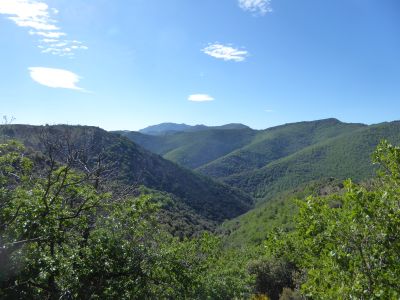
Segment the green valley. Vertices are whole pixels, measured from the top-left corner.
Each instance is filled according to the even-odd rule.
[[[32,293],[38,298],[45,295],[60,295],[67,289],[78,298],[121,296],[127,290],[118,284],[128,284],[138,292],[138,298],[159,295],[161,299],[177,298],[208,299],[263,299],[304,299],[299,294],[308,291],[318,299],[325,299],[314,283],[302,277],[315,264],[325,263],[307,257],[303,238],[308,237],[303,231],[315,214],[321,216],[320,222],[329,222],[337,211],[345,226],[349,211],[362,209],[350,201],[353,189],[370,194],[370,200],[385,192],[397,195],[395,172],[399,169],[398,149],[388,143],[400,144],[400,121],[371,125],[344,123],[332,118],[315,121],[287,124],[262,130],[255,130],[236,124],[216,127],[172,125],[151,127],[151,134],[126,131],[109,132],[96,127],[60,125],[51,126],[5,125],[0,127],[2,146],[0,162],[3,206],[0,210],[5,251],[0,251],[6,270],[0,274],[0,295],[8,298],[23,293]],[[71,274],[90,285],[90,280],[100,280],[102,286],[87,291],[76,281],[61,275],[66,265]],[[45,271],[29,258],[29,248],[36,260],[49,261],[42,266],[54,265],[55,271]],[[22,284],[14,283],[42,271],[45,277]],[[385,274],[379,282],[383,294],[392,296],[396,294],[385,285]],[[27,269],[17,272],[18,259],[27,259]],[[107,263],[111,269],[102,277],[97,270]],[[386,201],[372,204],[386,212]],[[79,265],[69,259],[71,252],[80,259]],[[350,272],[344,264],[339,271],[351,277]],[[160,290],[160,283],[170,285],[173,289]],[[356,183],[342,182],[350,177]],[[129,282],[133,278],[140,279],[140,283]],[[398,216],[398,209],[391,208],[394,215]],[[134,261],[125,265],[120,259]],[[374,177],[380,165],[383,171]],[[385,219],[395,229],[399,226]],[[324,225],[320,229],[326,240]],[[333,296],[337,292],[325,287]],[[332,278],[332,285],[337,284],[337,278]],[[315,243],[311,236],[306,243]],[[118,270],[125,270],[121,278]],[[312,206],[313,200],[321,206]],[[104,260],[98,266],[97,259]],[[395,285],[389,275],[390,284]],[[360,281],[361,286],[369,285]]]

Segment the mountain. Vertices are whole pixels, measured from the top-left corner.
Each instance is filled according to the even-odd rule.
[[[329,138],[367,126],[362,124],[343,123],[336,119],[326,119],[308,122],[291,123],[262,130],[254,130],[240,124],[230,124],[218,127],[208,127],[200,131],[188,131],[156,136],[130,131],[121,131],[117,132],[142,146],[148,150],[181,165],[198,171],[208,176],[220,179],[235,174],[260,168],[273,161],[294,153],[304,148]]]
[[[369,126],[364,124],[342,122],[336,119],[331,118],[321,120],[286,124],[262,130],[242,129],[220,130],[211,128],[197,132],[184,132],[161,136],[151,136],[133,132],[125,132],[124,135],[149,150],[177,163],[237,188],[259,199],[271,199],[282,191],[295,188],[300,185],[317,179],[334,177],[340,179],[351,177],[357,180],[362,180],[372,175],[374,170],[369,158],[374,148],[382,138],[395,142],[399,141],[400,133],[399,122],[383,123]]]
[[[201,131],[209,129],[244,129],[249,127],[242,124],[233,123],[220,126],[213,126],[211,127],[203,125],[195,125],[193,126],[185,124],[167,123],[160,123],[162,124],[153,125],[140,130],[138,132],[149,135],[156,135],[154,136],[162,135],[166,135],[175,133],[180,132],[194,132]]]
[[[128,185],[143,185],[149,188],[170,194],[193,212],[205,219],[215,222],[219,222],[240,215],[249,209],[252,204],[252,199],[244,193],[223,184],[179,166],[174,163],[148,151],[126,138],[95,127],[58,125],[53,126],[6,125],[1,128],[4,135],[9,138],[21,140],[29,147],[39,151],[44,151],[43,144],[39,138],[44,137],[57,142],[67,137],[76,147],[84,147],[88,149],[89,162],[95,163],[94,159],[98,154],[102,153],[104,161],[112,165],[117,183]]]
[[[223,178],[222,181],[226,183],[239,188],[250,193],[254,196],[260,199],[270,199],[280,192],[292,189],[300,185],[317,179],[333,177],[342,180],[349,178],[358,181],[372,177],[374,173],[374,167],[371,161],[371,155],[377,145],[382,139],[386,139],[395,144],[400,144],[400,121],[360,127],[359,129],[335,137],[329,138],[313,145],[304,148],[292,154],[271,162],[261,168],[256,169],[234,174]]]
[[[199,172],[212,177],[222,179],[226,177],[248,171],[252,171],[263,167],[272,162],[297,152],[307,147],[336,136],[366,127],[365,125],[359,124],[344,123],[334,119],[325,119],[308,122],[303,122],[287,124],[259,131],[249,143],[243,147],[231,153],[198,168]]]
[[[238,181],[235,177],[240,177],[244,181],[249,180],[251,173],[264,167],[270,163],[291,155],[303,149],[335,137],[358,130],[368,126],[361,124],[344,123],[332,118],[321,120],[286,124],[262,130],[253,130],[249,128],[224,130],[212,128],[197,132],[183,132],[161,136],[146,135],[136,132],[119,132],[147,149],[181,165],[195,170],[203,174],[235,186]],[[255,192],[247,188],[247,192]],[[239,187],[244,187],[242,182]]]
[[[152,135],[161,135],[176,132],[181,132],[188,131],[189,129],[195,127],[188,125],[184,124],[168,123],[162,123],[155,125],[149,126],[143,129],[139,130],[140,133]],[[202,125],[197,125],[200,126]]]
[[[119,133],[152,152],[161,155],[165,158],[177,163],[183,166],[194,169],[217,159],[220,157],[228,154],[235,150],[244,146],[251,142],[257,132],[249,128],[237,129],[221,129],[209,128],[205,130],[194,132],[182,132],[160,136],[147,135],[137,132],[132,132],[120,131]]]
[[[218,230],[226,236],[225,241],[226,245],[235,247],[260,245],[267,237],[269,233],[275,226],[288,231],[294,226],[293,217],[297,209],[294,199],[303,199],[311,195],[323,196],[342,191],[343,186],[342,181],[348,178],[360,182],[367,181],[375,175],[375,167],[371,161],[372,154],[378,144],[383,138],[395,145],[400,145],[400,121],[394,121],[363,127],[357,130],[327,140],[306,148],[294,154],[279,160],[275,161],[260,169],[234,175],[224,178],[226,182],[253,193],[256,197],[269,201],[259,201],[255,208],[238,217],[226,222]]]

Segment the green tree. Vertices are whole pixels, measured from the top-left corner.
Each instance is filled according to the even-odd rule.
[[[292,276],[295,271],[294,265],[291,263],[282,259],[264,259],[253,262],[249,267],[249,272],[255,275],[255,294],[265,294],[269,296],[272,300],[278,300],[281,293],[284,288],[290,288],[294,287],[293,276]]]
[[[224,274],[221,264],[222,247],[219,239],[207,233],[198,238],[181,240],[170,235],[159,226],[156,218],[159,205],[149,192],[135,197],[106,192],[107,188],[101,186],[101,167],[91,168],[81,158],[82,152],[69,149],[66,156],[59,152],[60,148],[50,145],[46,156],[29,152],[20,143],[10,142],[0,146],[0,298],[11,299],[229,299],[243,291],[243,284],[231,279],[235,276]],[[232,283],[227,291],[215,281]],[[65,158],[64,164],[58,161],[59,156]],[[83,172],[76,167],[83,165]]]
[[[296,265],[303,273],[298,276],[302,291],[306,295],[314,299],[398,299],[400,288],[400,220],[400,148],[382,141],[373,155],[373,161],[381,166],[376,181],[368,188],[355,184],[349,180],[345,182],[345,192],[327,197],[310,197],[304,202],[299,202],[300,208],[295,230],[287,234],[280,232],[271,235],[267,242],[267,252],[270,257],[282,257]]]

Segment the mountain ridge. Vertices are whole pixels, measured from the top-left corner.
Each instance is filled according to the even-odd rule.
[[[234,129],[226,132],[219,130],[210,129],[200,132],[177,133],[162,137],[152,137],[145,135],[140,136],[141,142],[134,133],[127,137],[135,140],[146,148],[168,159],[232,186],[240,189],[258,199],[270,199],[283,190],[296,188],[296,186],[323,177],[333,177],[341,180],[351,177],[357,180],[363,180],[373,175],[373,167],[370,163],[369,155],[381,139],[388,139],[394,143],[400,141],[400,121],[395,121],[369,125],[358,123],[346,123],[334,118],[283,124],[263,130],[244,130]]]
[[[194,132],[206,130],[211,129],[238,129],[251,128],[247,126],[239,123],[231,123],[223,125],[217,126],[207,126],[202,124],[194,125],[188,125],[184,123],[179,124],[170,122],[165,122],[158,124],[149,126],[142,129],[138,130],[138,132],[149,135],[156,135],[154,136],[172,134],[180,132]]]

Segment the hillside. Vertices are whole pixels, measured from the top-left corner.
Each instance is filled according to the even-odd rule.
[[[365,127],[365,125],[359,124],[344,123],[334,119],[325,119],[316,121],[287,124],[260,131],[256,134],[249,144],[229,154],[196,169],[206,175],[216,178],[222,178],[247,171],[252,171],[262,167],[274,161],[292,154],[311,145],[316,144],[327,139]]]
[[[300,186],[295,189],[282,192],[269,201],[260,203],[254,208],[242,215],[223,223],[218,230],[224,237],[225,244],[229,247],[249,247],[261,245],[274,228],[279,228],[285,230],[290,230],[295,226],[293,218],[297,211],[296,200],[303,200],[311,195],[316,196],[325,196],[334,193],[342,192],[343,186],[342,182],[333,178],[310,181]]]
[[[384,138],[395,144],[400,144],[400,122],[396,121],[368,126],[306,148],[299,152],[274,162],[256,171],[239,174],[225,178],[227,182],[250,192],[254,192],[259,199],[270,200],[260,202],[250,211],[234,219],[227,221],[221,226],[220,230],[226,237],[225,242],[228,246],[237,247],[247,245],[253,246],[260,245],[267,237],[269,232],[275,227],[290,229],[294,226],[292,218],[296,211],[295,199],[303,199],[311,195],[325,195],[341,191],[343,180],[350,178],[355,181],[364,181],[374,176],[375,168],[371,161],[371,156],[377,145]]]
[[[177,132],[158,136],[138,132],[126,131],[118,131],[118,133],[128,138],[148,150],[183,166],[194,169],[208,176],[216,178],[222,178],[235,174],[263,167],[268,163],[294,153],[306,147],[317,143],[326,139],[364,127],[366,125],[360,124],[343,123],[335,119],[325,119],[316,121],[287,124],[262,130],[253,130],[249,128],[235,128],[242,124],[229,124],[217,127],[208,127],[204,130],[192,132]]]
[[[213,161],[220,157],[228,154],[235,150],[244,146],[251,142],[256,134],[256,131],[248,128],[238,129],[220,129],[210,128],[205,130],[194,132],[183,132],[160,136],[147,135],[137,132],[127,132],[121,131],[117,132],[152,152],[161,155],[165,158],[184,166],[193,169]],[[228,125],[221,127],[230,127]]]
[[[385,138],[396,143],[400,137],[400,128],[397,122],[385,123],[369,126],[355,123],[343,123],[336,119],[325,119],[315,121],[287,124],[262,130],[241,129],[221,130],[210,129],[197,132],[184,132],[161,136],[153,136],[132,132],[125,132],[124,135],[140,144],[147,149],[179,164],[216,179],[250,194],[259,199],[270,199],[284,190],[290,190],[298,186],[317,179],[334,177],[340,180],[350,177],[360,181],[373,175],[373,167],[370,162],[370,154],[381,139]]]
[[[224,125],[220,126],[215,126],[195,125],[193,126],[185,124],[167,123],[163,123],[155,125],[149,126],[138,131],[144,134],[157,136],[162,135],[166,135],[181,132],[194,132],[206,130],[211,129],[244,129],[249,127],[242,124],[234,123]]]
[[[385,123],[365,127],[321,142],[303,149],[293,154],[272,162],[259,169],[232,175],[228,177],[223,178],[223,181],[231,185],[253,194],[256,198],[269,199],[278,193],[285,190],[289,190],[307,182],[323,178],[328,178],[332,177],[341,180],[351,178],[357,181],[371,177],[374,173],[374,169],[370,157],[376,146],[381,139],[386,139],[395,144],[400,143],[400,122],[396,121],[395,122]]]
[[[44,150],[39,138],[45,134],[48,138],[56,141],[67,137],[77,147],[84,147],[88,149],[89,162],[94,163],[93,158],[102,152],[104,161],[111,164],[114,170],[115,180],[125,185],[143,185],[149,188],[171,194],[198,215],[206,219],[217,222],[234,217],[246,211],[251,207],[252,199],[239,191],[183,168],[165,159],[142,148],[126,138],[120,136],[95,127],[57,125],[59,126],[37,126],[13,125],[2,128],[5,135],[9,138],[21,140],[28,146],[40,151]]]

